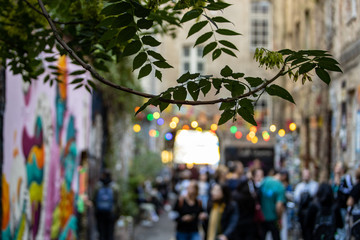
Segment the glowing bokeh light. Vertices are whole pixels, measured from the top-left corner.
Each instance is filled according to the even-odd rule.
[[[136,106],[134,110],[135,112],[135,113],[141,108],[137,106],[137,108]]]
[[[295,131],[297,127],[295,123],[290,123],[289,127],[290,131]]]
[[[137,133],[141,131],[141,126],[139,124],[135,124],[133,127],[134,132],[136,132]]]
[[[239,131],[238,130],[235,134],[235,136],[237,139],[241,139],[242,135],[243,134]]]
[[[168,132],[168,133],[165,134],[165,139],[169,141],[173,139],[173,134]]]
[[[160,113],[158,112],[154,112],[153,115],[154,119],[159,119],[160,117]]]
[[[157,121],[158,126],[159,125],[163,125],[164,123],[164,119],[163,118],[159,118]]]
[[[193,128],[197,128],[198,126],[198,122],[196,121],[192,121],[191,124],[192,129]]]
[[[196,131],[202,132],[202,128],[198,127],[197,126]]]
[[[159,131],[155,130],[155,137],[159,137]]]
[[[246,137],[247,141],[251,141],[252,138],[251,138],[249,134],[248,133]]]
[[[250,131],[256,133],[257,131],[257,127],[256,126],[252,126],[250,129]]]
[[[276,130],[276,126],[275,125],[271,125],[269,129],[270,129],[271,132],[275,132]]]
[[[237,132],[237,127],[235,126],[231,126],[230,131],[233,135],[234,134]]]
[[[269,141],[270,139],[270,135],[267,131],[263,131],[262,134],[262,136],[265,141]]]
[[[173,117],[172,120],[173,123],[174,121],[177,125],[179,122],[179,118],[177,117]]]
[[[251,139],[255,137],[255,132],[251,132],[248,134]]]
[[[258,136],[257,138],[256,136],[252,138],[251,141],[254,145],[255,144],[258,142]]]
[[[174,122],[172,122],[169,124],[170,128],[175,129],[177,126],[178,125]]]
[[[212,131],[216,131],[218,129],[218,125],[216,124],[212,124],[210,127],[210,128]]]
[[[152,121],[154,119],[153,114],[148,114],[147,116],[147,120],[150,121]]]
[[[284,137],[286,132],[285,131],[284,129],[280,129],[278,132],[278,134],[280,137]]]
[[[155,137],[156,135],[156,133],[157,131],[153,129],[152,128],[149,132],[149,136],[151,137]]]
[[[191,129],[190,128],[189,125],[184,125],[182,128],[182,129],[187,130]]]

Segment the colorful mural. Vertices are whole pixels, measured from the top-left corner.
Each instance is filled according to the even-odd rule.
[[[89,130],[87,124],[83,124],[85,119],[90,122],[89,109],[83,109],[83,106],[91,106],[91,96],[83,89],[74,91],[68,83],[68,72],[77,70],[75,66],[67,65],[67,60],[64,56],[59,58],[58,64],[59,70],[59,83],[52,87],[45,85],[38,81],[24,89],[24,83],[19,77],[7,72],[7,94],[4,126],[5,132],[3,176],[2,181],[2,239],[6,240],[21,239],[57,239],[62,240],[77,239],[76,201],[79,189],[77,175],[77,169],[80,158],[79,153],[87,149],[86,134]],[[82,120],[82,124],[77,123]]]

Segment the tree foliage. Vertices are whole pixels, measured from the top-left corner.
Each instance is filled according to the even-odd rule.
[[[125,58],[131,59],[133,71],[138,69],[138,79],[154,74],[159,81],[168,81],[162,78],[162,70],[173,67],[161,54],[152,49],[162,43],[156,39],[157,34],[175,35],[175,30],[188,21],[194,22],[186,37],[190,37],[204,29],[209,24],[212,30],[205,32],[196,38],[194,46],[204,45],[203,57],[209,54],[214,61],[224,53],[236,58],[239,50],[234,43],[223,38],[241,34],[225,27],[230,21],[222,16],[209,15],[209,11],[221,11],[231,5],[223,1],[215,0],[181,0],[177,1],[163,0],[159,1],[151,0],[90,0],[86,1],[74,0],[51,1],[43,0],[0,0],[1,6],[0,13],[0,56],[3,64],[15,74],[21,74],[25,82],[36,80],[44,71],[45,66],[53,69],[52,73],[44,77],[44,81],[51,84],[57,80],[58,71],[54,63],[58,54],[67,54],[75,64],[81,65],[100,84],[104,84],[119,90],[150,99],[139,109],[139,113],[150,105],[158,106],[162,112],[170,104],[177,104],[180,108],[182,104],[199,105],[221,103],[219,109],[223,111],[218,124],[222,124],[239,116],[252,124],[256,125],[254,118],[254,103],[265,92],[273,96],[277,96],[294,103],[292,96],[286,89],[274,83],[278,78],[286,75],[295,82],[301,79],[303,84],[307,81],[311,81],[314,74],[327,84],[330,84],[330,71],[341,72],[339,64],[328,52],[319,50],[306,50],[296,51],[285,49],[278,51],[270,51],[262,48],[255,51],[254,60],[267,69],[278,69],[278,73],[271,79],[264,79],[254,76],[249,76],[225,65],[217,76],[186,72],[176,80],[178,84],[157,95],[140,92],[105,79],[99,72],[109,72],[108,63],[119,63]],[[228,92],[228,97],[205,101],[198,100],[201,95],[207,95],[213,88],[217,93]],[[85,87],[90,91],[95,85],[92,79],[78,78],[71,82],[78,87]],[[78,75],[84,72],[78,71],[70,74]]]

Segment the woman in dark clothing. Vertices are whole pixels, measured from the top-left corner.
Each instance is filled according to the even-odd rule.
[[[239,218],[236,229],[235,239],[240,240],[250,240],[255,239],[256,231],[256,227],[254,219],[255,215],[255,200],[251,193],[249,188],[249,184],[254,184],[251,182],[247,181],[244,181],[239,184],[236,191],[234,191],[232,195],[234,200],[237,204],[239,212]]]
[[[198,225],[199,215],[202,210],[201,200],[197,200],[198,190],[198,186],[195,181],[191,181],[187,189],[187,194],[184,196],[180,196],[175,205],[174,210],[179,213],[179,215],[176,220],[177,221],[176,234],[176,240],[200,240],[200,236],[198,230]]]
[[[334,239],[337,228],[343,228],[343,223],[341,215],[340,210],[334,200],[332,189],[330,185],[326,183],[322,183],[319,187],[316,196],[315,200],[310,204],[308,213],[305,218],[306,239],[314,240],[321,239]],[[319,234],[323,234],[321,238],[319,238]],[[322,227],[325,230],[321,230]]]
[[[234,240],[236,227],[238,220],[238,210],[235,202],[231,202],[231,193],[229,188],[225,185],[215,184],[211,190],[211,202],[209,202],[207,210],[208,213],[202,213],[199,218],[204,221],[204,228],[206,236],[205,239],[208,240]]]

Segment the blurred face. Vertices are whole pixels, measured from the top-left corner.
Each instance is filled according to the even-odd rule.
[[[261,182],[263,180],[264,174],[262,170],[258,170],[255,172],[254,181],[257,182]]]
[[[244,171],[244,168],[242,163],[240,162],[239,161],[236,165],[236,173],[240,175],[242,175]]]
[[[310,171],[308,169],[304,169],[302,173],[302,177],[303,181],[309,181],[310,179]]]
[[[223,193],[221,188],[220,185],[216,184],[217,185],[214,185],[211,191],[211,196],[213,201],[220,201],[223,197]]]
[[[197,183],[194,181],[192,181],[188,186],[187,190],[189,195],[193,196],[197,196]]]
[[[201,182],[202,181],[204,182],[207,181],[207,175],[205,174],[201,174],[199,178]]]
[[[343,170],[343,168],[342,163],[338,162],[338,164],[337,162],[334,168],[334,173],[337,174],[341,174]]]

